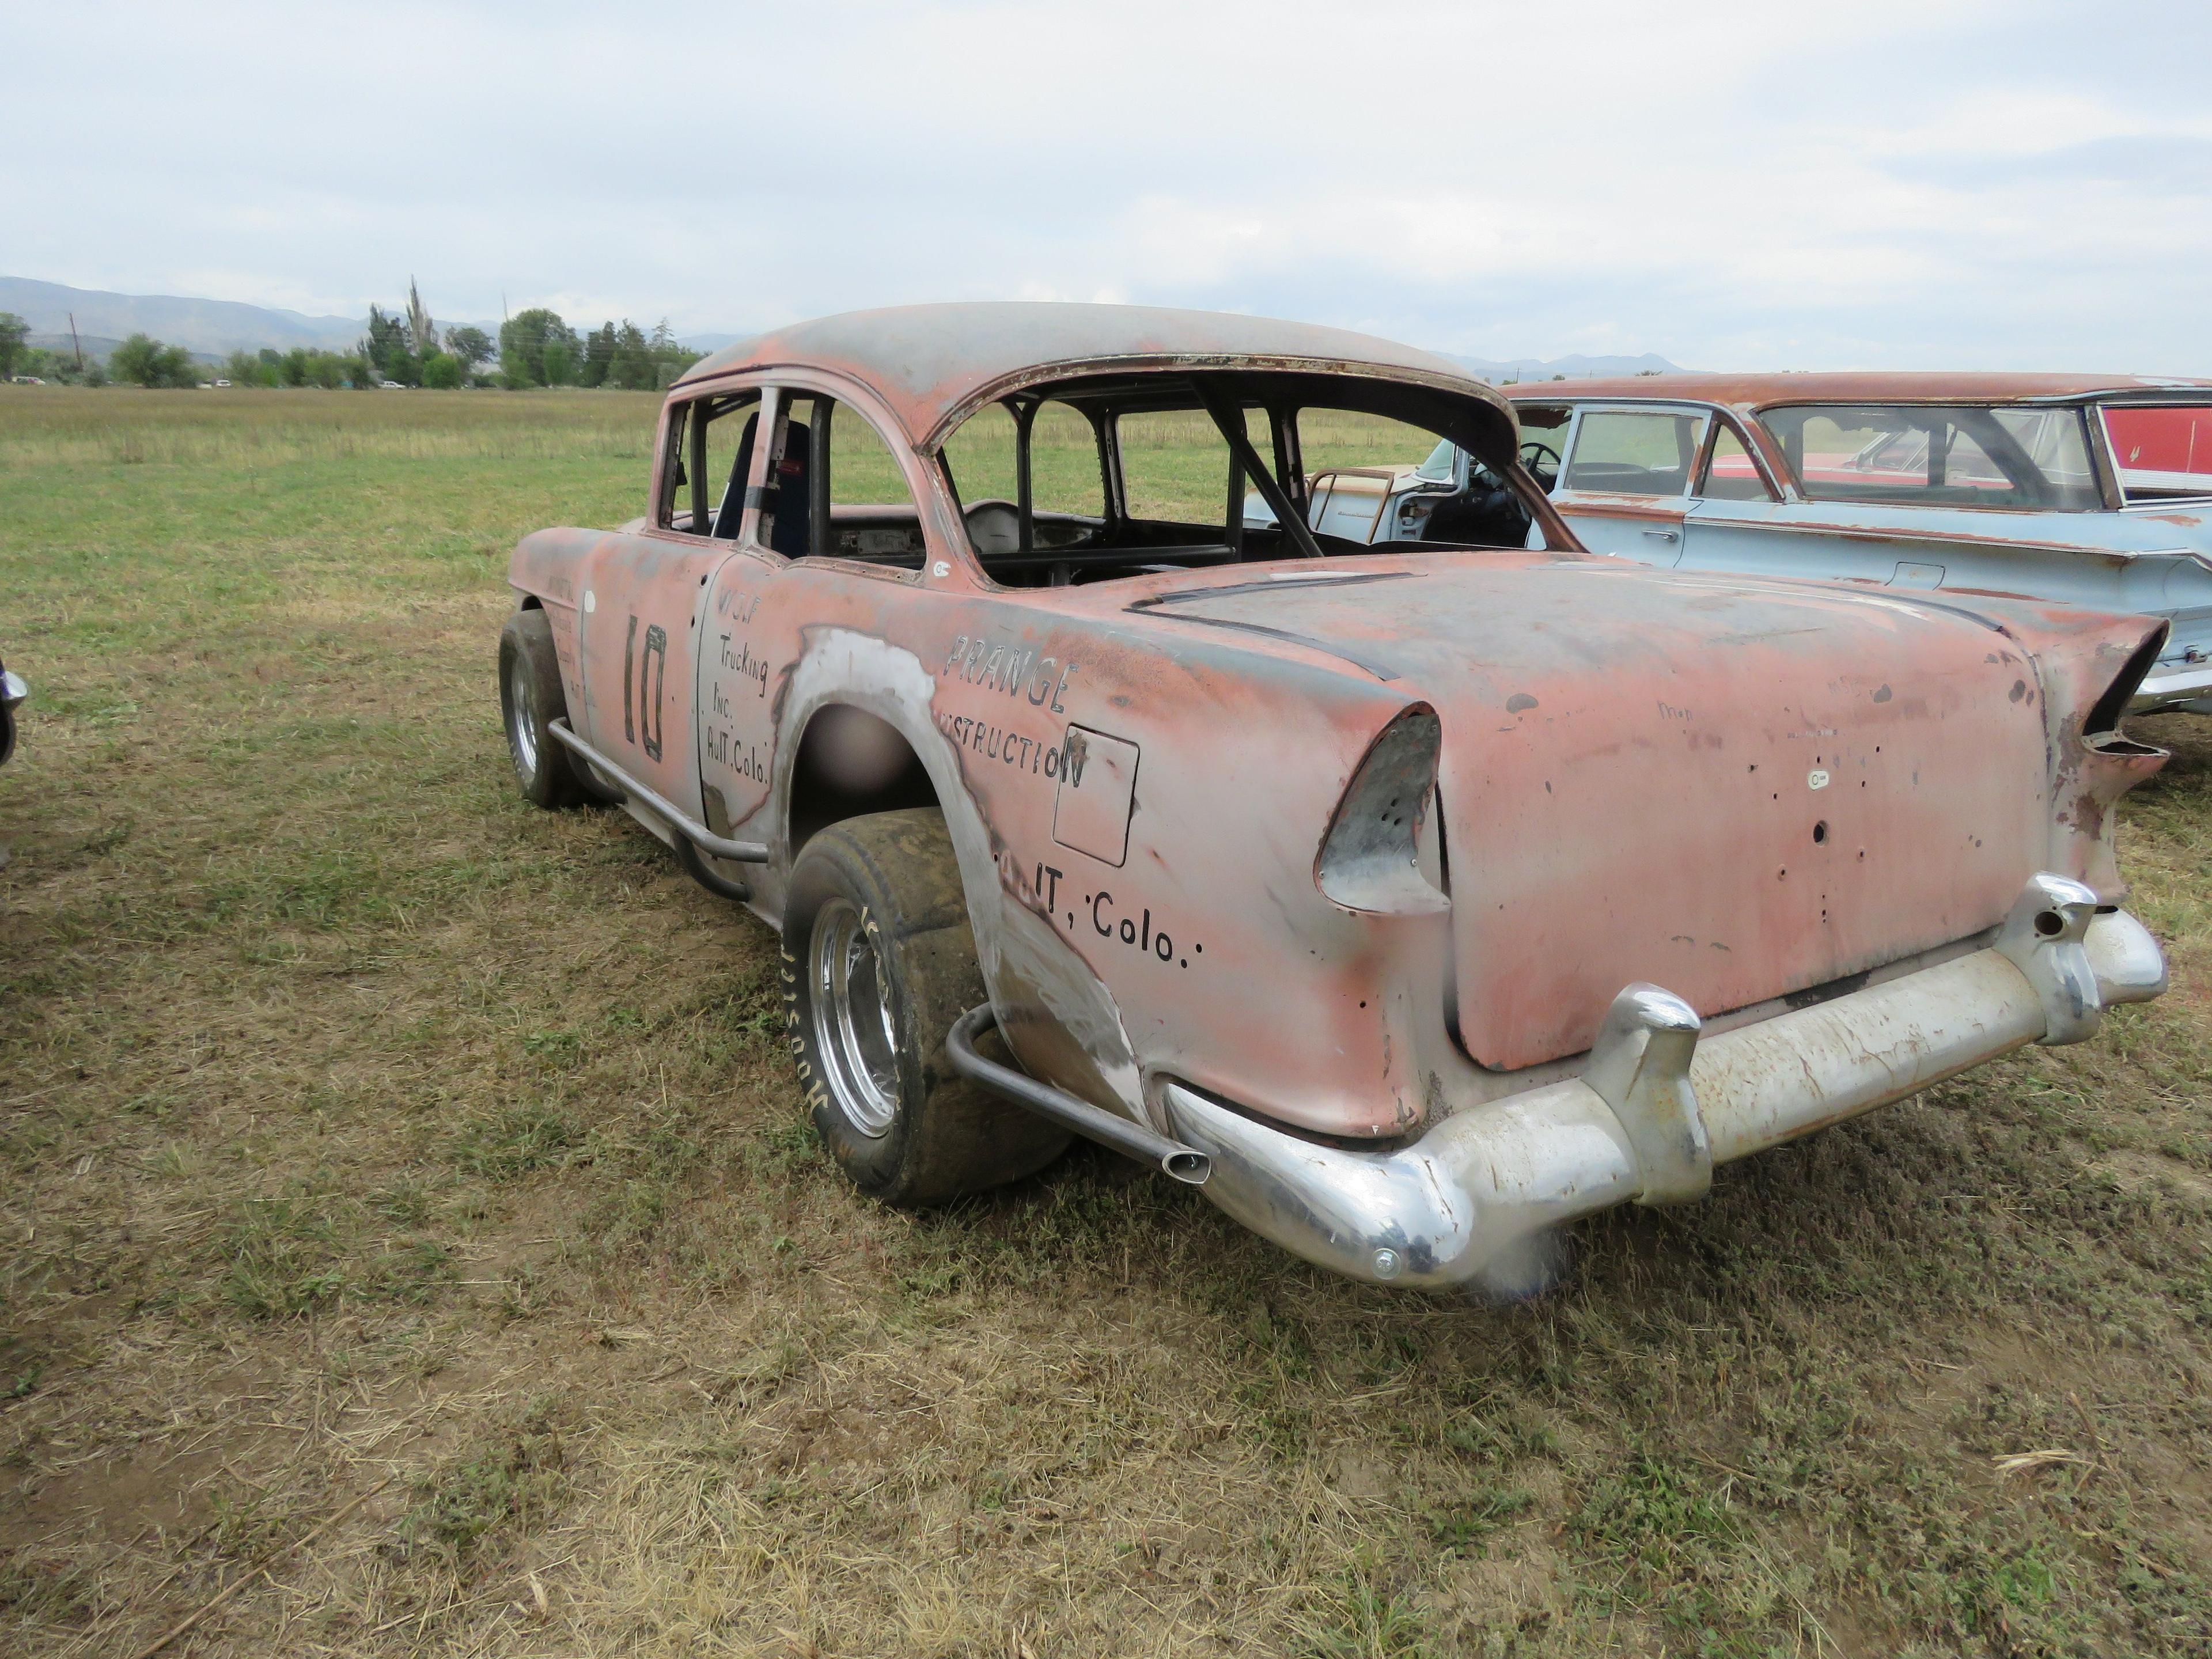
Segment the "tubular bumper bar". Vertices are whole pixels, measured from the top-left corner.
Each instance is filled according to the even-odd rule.
[[[768,863],[772,854],[765,843],[737,842],[717,836],[663,796],[641,782],[576,734],[564,717],[550,720],[547,728],[555,738],[605,774],[635,803],[659,817],[678,838],[714,856],[738,862]]]
[[[1649,984],[1627,986],[1614,1000],[1583,1074],[1453,1114],[1413,1144],[1388,1154],[1346,1151],[1295,1137],[1170,1082],[1164,1097],[1171,1131],[1212,1161],[1206,1194],[1237,1219],[1304,1258],[1358,1279],[1410,1285],[1524,1288],[1532,1253],[1550,1227],[1622,1202],[1680,1203],[1705,1194],[1714,1167],[1893,1102],[2027,1042],[2067,1043],[2092,1036],[2106,1006],[2153,999],[2166,988],[2166,964],[2154,939],[2124,911],[2101,910],[2089,888],[2047,873],[2031,878],[1991,945],[1944,963],[1700,1041],[1699,1018],[1683,1000]]]
[[[1203,1153],[1162,1137],[1152,1129],[1032,1079],[1027,1073],[988,1060],[975,1048],[975,1039],[996,1022],[993,1007],[987,1002],[967,1012],[952,1025],[945,1039],[946,1054],[956,1073],[1069,1129],[1187,1184],[1203,1186],[1210,1177],[1210,1164]]]

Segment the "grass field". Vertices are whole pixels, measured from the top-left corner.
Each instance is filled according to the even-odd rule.
[[[1242,1232],[1196,1195],[1087,1150],[1022,1186],[926,1218],[862,1201],[818,1152],[779,1042],[773,943],[616,813],[533,811],[510,784],[491,673],[508,547],[540,523],[611,523],[642,510],[651,400],[602,395],[0,392],[0,654],[33,684],[21,750],[0,780],[0,1653],[131,1656],[222,1591],[234,1589],[171,1654],[1058,1656],[2207,1654],[2212,1640],[2212,734],[2178,717],[2136,723],[2177,758],[2123,808],[2135,908],[2170,945],[2176,988],[2081,1048],[2029,1051],[1898,1108],[1723,1171],[1703,1206],[1614,1212],[1575,1230],[1572,1274],[1541,1301],[1500,1308],[1385,1293],[1334,1280]]]

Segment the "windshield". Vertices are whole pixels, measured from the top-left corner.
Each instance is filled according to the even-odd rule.
[[[1812,500],[1885,501],[1910,505],[2076,511],[2096,511],[2104,506],[2089,461],[2084,419],[2079,410],[1990,406],[1809,405],[1770,410],[1761,417],[1779,444],[1804,495]]]
[[[2212,496],[2212,404],[2151,406],[2106,405],[2100,412],[2125,499],[2130,504]]]

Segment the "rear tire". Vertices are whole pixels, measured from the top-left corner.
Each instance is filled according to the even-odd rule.
[[[553,809],[573,805],[586,793],[568,750],[550,733],[552,721],[566,718],[565,696],[550,623],[542,609],[534,608],[514,613],[501,629],[499,656],[501,708],[510,755],[525,797],[541,808]]]
[[[861,1190],[894,1206],[933,1206],[1033,1173],[1060,1154],[1070,1139],[1065,1130],[957,1077],[945,1055],[945,1036],[961,1014],[986,1000],[954,848],[939,811],[917,809],[870,815],[838,823],[810,839],[793,866],[784,909],[782,965],[790,1043],[818,1133],[842,1170]]]

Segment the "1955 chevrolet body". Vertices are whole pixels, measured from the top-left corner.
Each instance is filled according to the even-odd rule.
[[[1406,1285],[1525,1283],[1531,1239],[1604,1206],[1694,1200],[1716,1165],[1896,1099],[2022,1043],[2087,1038],[2106,1006],[2164,989],[2159,947],[2119,904],[2111,807],[2164,758],[2118,733],[2119,715],[2164,639],[2163,623],[2029,603],[1656,569],[1585,553],[1519,464],[1510,408],[1443,358],[1358,335],[1253,319],[1127,307],[999,304],[853,313],[767,333],[702,362],[669,394],[644,517],[618,531],[546,530],[517,547],[500,684],[515,769],[532,800],[618,799],[701,880],[781,930],[793,1052],[824,1142],[860,1187],[896,1203],[931,1203],[1035,1171],[1079,1133],[1152,1161],[1289,1249],[1350,1275]],[[1520,496],[1543,548],[1345,542],[1310,527],[1302,441],[1333,421],[1401,425],[1476,455]],[[1149,480],[1170,426],[1213,457],[1177,507]],[[1273,524],[1247,522],[1245,490],[1265,496]],[[995,1024],[1013,1063],[977,1044]]]

